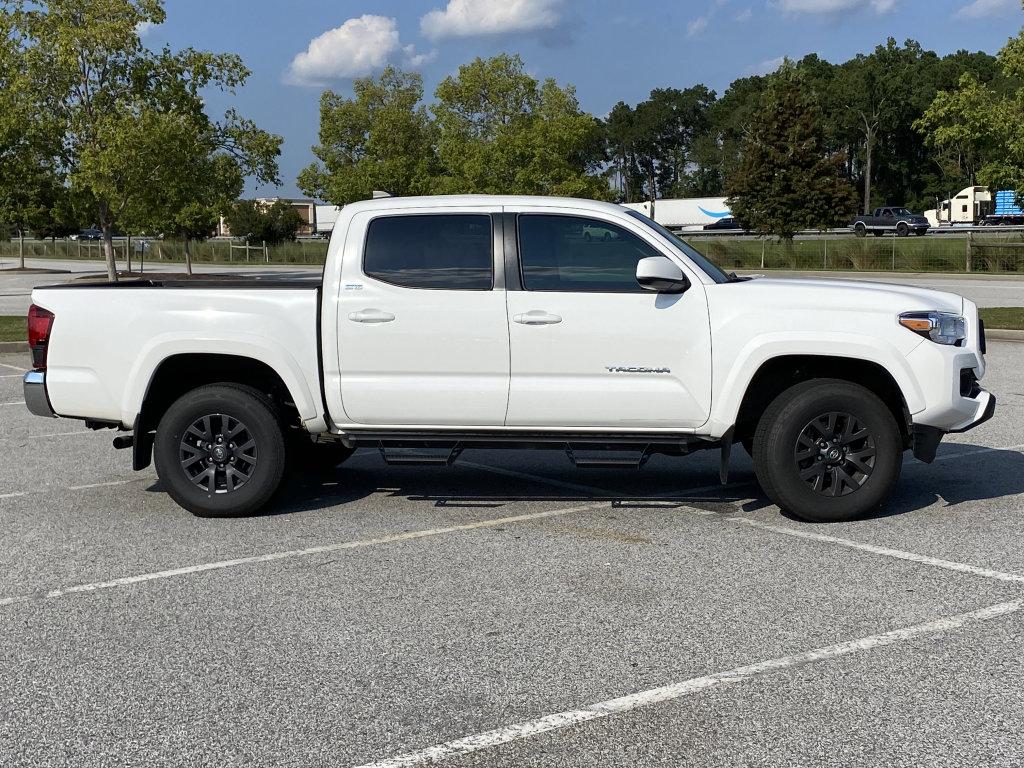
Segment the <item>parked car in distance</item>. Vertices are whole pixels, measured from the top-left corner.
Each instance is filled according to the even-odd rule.
[[[743,227],[738,222],[735,218],[730,216],[719,219],[718,220],[703,226],[703,230],[734,230],[743,231]]]
[[[70,236],[70,240],[92,241],[96,241],[102,239],[102,230],[95,228],[87,228],[80,231],[78,234],[74,234]]]
[[[210,282],[151,279],[35,288],[28,319],[33,368],[24,378],[24,400],[33,414],[85,420],[87,427],[121,429],[114,446],[131,449],[136,471],[154,462],[163,487],[178,504],[200,516],[249,514],[271,503],[288,468],[335,467],[361,446],[381,450],[388,464],[451,464],[465,447],[560,449],[579,467],[641,465],[653,454],[680,456],[706,449],[718,451],[724,481],[734,443],[747,449],[764,493],[782,508],[809,521],[839,521],[863,515],[882,505],[898,482],[905,450],[930,463],[944,434],[968,430],[992,416],[996,398],[980,386],[986,367],[984,331],[975,303],[948,292],[843,280],[734,278],[662,226],[633,210],[592,200],[470,195],[446,197],[388,198],[352,203],[340,211],[321,278],[311,281]]]
[[[860,215],[851,222],[850,228],[857,237],[864,237],[869,232],[878,237],[890,232],[901,237],[907,236],[912,233],[920,236],[925,234],[931,225],[924,215],[914,213],[903,207],[886,206],[875,209],[872,215]]]
[[[610,241],[614,239],[618,236],[617,232],[611,228],[598,225],[594,223],[587,223],[582,226],[582,237],[586,240],[595,240]]]

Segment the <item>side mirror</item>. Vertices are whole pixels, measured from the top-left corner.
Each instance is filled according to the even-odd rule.
[[[661,293],[682,293],[690,287],[690,282],[677,264],[665,256],[646,257],[638,261],[636,271],[636,279],[642,288]]]

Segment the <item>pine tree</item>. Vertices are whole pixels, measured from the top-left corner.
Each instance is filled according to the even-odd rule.
[[[842,154],[828,153],[822,111],[802,84],[798,71],[791,66],[784,66],[771,80],[744,138],[739,169],[727,180],[726,191],[732,212],[743,225],[762,234],[770,234],[788,239],[801,230],[829,228],[846,222],[856,209],[856,193],[843,174],[845,158]]]

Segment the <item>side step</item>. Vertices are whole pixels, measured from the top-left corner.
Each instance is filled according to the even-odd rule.
[[[461,443],[456,443],[442,453],[418,447],[407,447],[378,445],[378,449],[384,462],[390,466],[449,466],[454,463],[463,450]]]
[[[612,449],[604,448],[595,450],[591,449],[588,454],[582,454],[578,451],[585,450],[585,446],[577,446],[574,451],[573,444],[566,444],[565,449],[566,454],[570,461],[578,468],[607,469],[638,469],[644,466],[652,454],[650,445],[645,446],[633,455],[613,455],[619,452]]]

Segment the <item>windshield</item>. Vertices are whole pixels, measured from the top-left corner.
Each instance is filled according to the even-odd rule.
[[[674,247],[686,256],[717,283],[731,282],[732,278],[720,268],[703,255],[663,226],[646,216],[632,209],[626,209],[629,214],[660,234]]]

